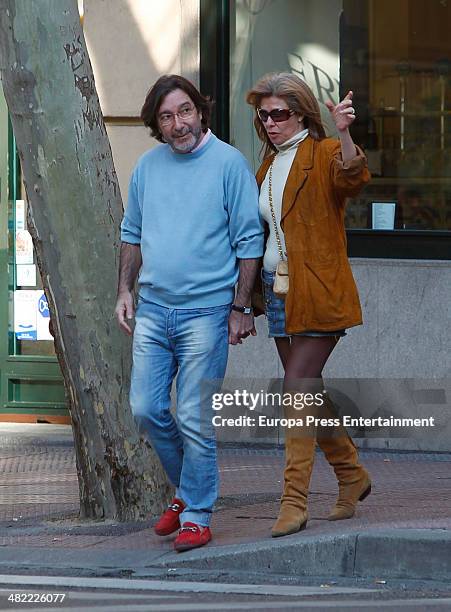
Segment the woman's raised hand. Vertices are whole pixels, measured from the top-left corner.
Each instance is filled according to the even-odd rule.
[[[352,102],[353,92],[349,91],[345,98],[335,106],[331,101],[326,101],[325,103],[330,112],[334,122],[339,132],[347,130],[356,118],[355,111]]]

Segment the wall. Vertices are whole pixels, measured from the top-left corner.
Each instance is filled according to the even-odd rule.
[[[109,135],[123,199],[126,204],[129,177],[138,156],[157,143],[149,135],[139,119],[139,114],[147,92],[160,75],[167,73],[179,73],[197,83],[199,60],[199,13],[198,0],[164,0],[84,0],[84,30],[96,80],[96,84]]]
[[[252,125],[252,112],[245,102],[245,94],[258,78],[269,72],[294,72],[307,82],[320,102],[321,113],[329,133],[334,135],[335,129],[329,118],[329,112],[322,103],[329,98],[338,103],[339,53],[339,21],[342,8],[342,0],[273,0],[269,2],[258,0],[236,0],[236,19],[232,18],[231,53],[231,143],[238,147],[257,168],[258,156],[261,144],[256,137]]]
[[[352,265],[362,300],[365,325],[351,330],[335,349],[325,372],[326,377],[355,377],[373,379],[415,379],[418,386],[432,385],[431,378],[444,379],[445,399],[450,397],[450,323],[451,263],[436,261],[354,259]],[[125,201],[129,174],[137,157],[155,143],[136,120],[149,85],[163,72],[180,72],[197,83],[199,60],[199,16],[197,0],[165,0],[164,4],[155,0],[85,0],[84,27],[96,76],[96,81],[104,113],[108,119],[108,129],[123,196]],[[243,101],[244,92],[256,78],[269,70],[301,70],[300,56],[306,66],[305,75],[315,92],[319,93],[313,65],[325,71],[332,80],[338,77],[338,21],[341,5],[340,0],[276,0],[260,5],[268,7],[267,12],[241,16],[245,21],[237,25],[237,47],[235,51],[235,69],[232,73],[232,125],[236,127],[232,137],[251,158],[257,158],[251,124],[251,114]],[[227,376],[241,379],[244,371],[247,379],[278,378],[283,375],[273,341],[268,339],[265,320],[261,316],[257,321],[258,336],[247,340],[240,347],[231,347]],[[410,439],[384,439],[364,440],[361,445],[451,451],[451,434],[446,422],[427,437],[422,430]],[[433,411],[440,417],[447,412],[443,403],[412,406],[409,393],[394,393],[396,414],[415,415]],[[289,18],[281,32],[271,31],[271,19],[282,3]],[[290,55],[286,55],[276,41],[291,40]],[[249,49],[251,38],[247,27],[258,28],[259,36]],[[268,31],[274,35],[270,45],[265,35]],[[270,439],[280,439],[280,432],[275,432]]]
[[[353,392],[357,394],[359,384],[367,388],[368,403],[360,407],[363,416],[368,416],[393,414],[398,417],[436,417],[435,428],[410,430],[410,438],[396,438],[378,434],[377,438],[356,441],[362,447],[451,451],[451,422],[449,418],[451,391],[451,262],[419,260],[367,259],[352,259],[353,271],[360,294],[365,325],[349,330],[348,336],[339,341],[324,371],[325,378],[332,385],[335,378],[357,378]],[[242,346],[232,348],[226,377],[236,380],[243,379],[243,371],[250,385],[256,386],[255,380],[278,378],[283,376],[273,341],[268,339],[265,317],[258,317],[257,322],[258,337],[246,340]],[[276,431],[267,440],[281,440],[281,431]]]

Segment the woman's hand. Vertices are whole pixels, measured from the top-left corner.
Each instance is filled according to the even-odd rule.
[[[345,98],[335,106],[331,101],[326,101],[325,103],[330,112],[338,131],[341,132],[348,130],[355,119],[355,110],[352,105],[353,92],[349,91]]]

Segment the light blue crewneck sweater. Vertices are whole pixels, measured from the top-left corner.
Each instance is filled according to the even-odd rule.
[[[124,243],[140,244],[143,262],[139,278],[139,293],[144,299],[167,307],[186,308],[201,308],[232,303],[234,296],[234,288],[238,278],[238,258],[260,258],[263,253],[263,231],[258,210],[258,189],[253,175],[246,160],[238,150],[211,135],[206,144],[194,152],[186,154],[174,153],[168,144],[162,144],[144,154],[139,160],[132,174],[130,182],[128,204],[121,226],[121,238]]]

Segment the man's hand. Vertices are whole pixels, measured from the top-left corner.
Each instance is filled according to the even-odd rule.
[[[116,307],[115,312],[119,325],[123,332],[131,336],[133,332],[127,321],[134,318],[134,299],[132,291],[142,263],[142,259],[140,245],[133,244],[122,242],[121,244],[119,270],[119,278]]]
[[[352,102],[353,92],[349,91],[345,98],[335,106],[331,101],[326,101],[325,104],[329,110],[339,132],[347,130],[356,118],[355,111]]]
[[[228,323],[229,333],[229,339],[228,337],[229,344],[233,345],[242,344],[242,340],[250,335],[254,336],[258,335],[255,328],[253,314],[247,314],[249,315],[232,310],[230,314]]]
[[[130,326],[126,321],[134,318],[134,300],[132,292],[128,291],[121,291],[118,295],[115,311],[118,323],[122,331],[128,335],[131,336],[133,332]]]

